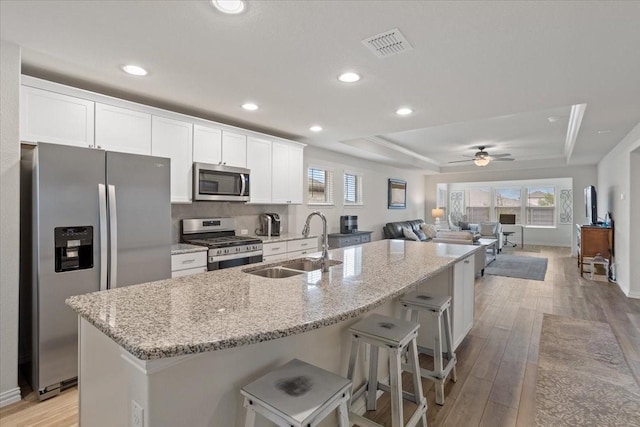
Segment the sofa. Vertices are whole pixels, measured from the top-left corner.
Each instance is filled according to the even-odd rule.
[[[455,216],[454,214],[450,214],[448,218],[449,225],[449,229],[453,231],[462,231],[467,230],[479,234],[483,238],[493,238],[498,241],[496,248],[499,253],[502,250],[504,241],[504,236],[502,232],[502,223],[494,221],[489,221],[478,224],[466,223],[466,216]]]
[[[473,245],[480,236],[468,231],[443,231],[436,232],[435,237],[431,238],[427,236],[420,240],[426,242],[438,243],[459,244]],[[422,232],[422,227],[425,222],[419,218],[415,220],[401,221],[387,223],[383,228],[384,237],[388,239],[393,239],[414,240],[404,236],[404,227],[410,230],[415,234],[419,235],[418,231]],[[485,251],[477,251],[474,258],[475,270],[476,274],[484,275],[484,271],[486,264],[486,256]]]

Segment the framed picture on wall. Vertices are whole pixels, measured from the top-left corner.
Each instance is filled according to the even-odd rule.
[[[406,181],[395,179],[388,179],[388,209],[406,209]]]

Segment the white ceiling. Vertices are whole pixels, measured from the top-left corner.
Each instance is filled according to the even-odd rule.
[[[640,2],[542,2],[298,1],[249,1],[243,15],[223,16],[206,1],[0,1],[0,37],[22,46],[23,72],[119,96],[291,138],[317,146],[399,166],[421,168],[427,173],[594,164],[640,122]],[[360,42],[365,38],[398,27],[414,49],[388,58],[378,58]],[[473,154],[479,145],[489,145],[489,153],[511,153],[517,161],[493,163],[481,169],[470,163],[447,164]],[[565,139],[571,104],[588,104],[575,146],[568,159],[565,155]],[[148,68],[150,74],[142,79],[126,75],[118,67],[132,62]],[[362,81],[348,86],[337,81],[336,76],[347,69],[361,73]],[[416,113],[401,118],[394,113],[399,106],[410,106]],[[249,100],[262,107],[253,113],[242,110],[239,106]],[[325,130],[316,134],[307,129],[317,123]],[[547,120],[550,115],[559,118],[554,124]]]

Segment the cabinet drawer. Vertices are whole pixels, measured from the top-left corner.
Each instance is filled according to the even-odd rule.
[[[317,248],[313,248],[315,249],[304,250],[292,252],[288,252],[287,255],[288,259],[302,258],[314,253],[318,253]]]
[[[360,243],[367,243],[371,241],[371,234],[364,234],[360,236]]]
[[[287,252],[287,243],[285,242],[280,242],[276,243],[271,243],[263,244],[263,256],[269,256],[278,254],[282,254]]]
[[[171,255],[171,266],[172,272],[180,270],[195,269],[195,268],[204,267],[206,272],[207,260],[207,254],[206,250],[201,252],[190,253]]]
[[[353,236],[351,237],[345,237],[340,239],[340,246],[342,247],[347,246],[356,245],[361,243],[361,236]]]
[[[301,239],[289,241],[287,243],[287,251],[290,252],[305,250],[317,251],[318,245],[318,238],[308,238],[306,239]]]
[[[263,255],[263,262],[268,263],[272,263],[282,261],[288,259],[288,254],[286,253],[282,253],[278,254],[268,255]]]
[[[204,267],[192,268],[188,269],[173,271],[172,272],[171,276],[172,278],[191,275],[200,273],[208,271],[206,266]]]

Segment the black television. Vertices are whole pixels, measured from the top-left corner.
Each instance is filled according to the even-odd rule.
[[[595,186],[591,185],[584,189],[585,205],[585,213],[586,217],[589,221],[589,225],[597,225],[597,198]]]

